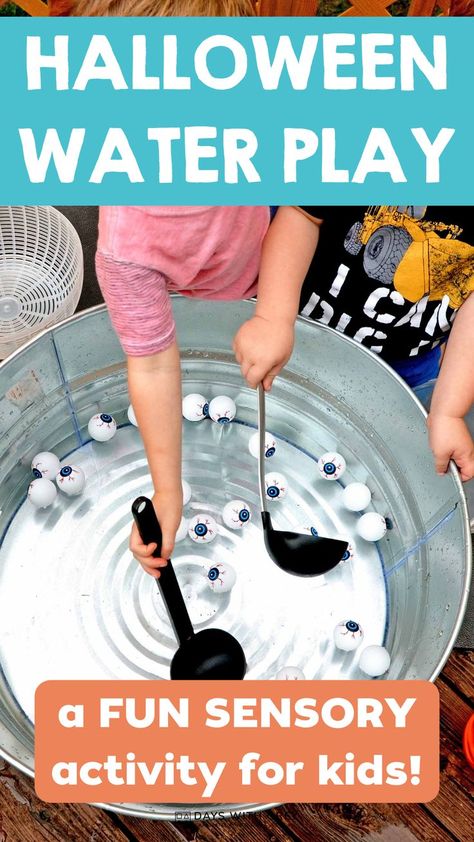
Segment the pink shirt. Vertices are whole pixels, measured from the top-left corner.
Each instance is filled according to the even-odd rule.
[[[187,296],[220,300],[236,300],[253,296],[256,292],[262,242],[269,224],[269,207],[161,207],[118,206],[100,208],[98,250],[96,258],[97,276],[113,323],[125,352],[137,356],[153,354],[163,350],[175,340],[175,329],[168,292],[175,291]]]

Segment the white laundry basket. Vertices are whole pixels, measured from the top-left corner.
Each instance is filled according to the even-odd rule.
[[[40,331],[71,315],[78,304],[83,282],[83,255],[79,236],[67,218],[52,206],[0,206],[0,359],[4,358]]]

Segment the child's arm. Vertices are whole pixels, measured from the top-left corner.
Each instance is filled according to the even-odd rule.
[[[298,311],[301,287],[315,251],[319,234],[319,221],[311,218],[295,207],[280,207],[277,212],[263,243],[258,290],[258,298],[254,317],[243,324],[234,339],[234,351],[244,377],[253,389],[261,382],[268,391],[274,379],[291,355],[294,339],[294,324]]]
[[[163,534],[161,559],[151,558],[156,544],[143,545],[136,526],[133,526],[130,542],[130,550],[147,572],[158,579],[159,569],[171,555],[182,511],[181,456],[181,379],[179,350],[175,340],[170,348],[150,356],[128,357],[128,375],[129,393],[141,432],[155,491],[153,501]]]
[[[466,481],[474,477],[474,443],[464,419],[474,402],[474,294],[471,294],[458,311],[446,348],[439,375],[433,394],[428,421],[430,444],[434,454],[436,469],[439,474],[443,474],[447,471],[449,460],[454,460],[460,470],[462,480]]]

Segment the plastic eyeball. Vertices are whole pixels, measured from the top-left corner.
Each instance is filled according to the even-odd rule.
[[[275,678],[277,680],[305,680],[305,676],[303,671],[300,668],[292,666],[284,666],[276,673]]]
[[[134,410],[132,405],[130,404],[127,411],[128,420],[133,426],[138,427],[138,424]]]
[[[235,584],[237,576],[233,567],[227,563],[218,563],[210,566],[206,574],[208,585],[214,591],[222,593],[229,592]]]
[[[353,512],[359,512],[365,510],[370,503],[372,495],[370,490],[364,483],[355,482],[347,485],[342,494],[342,501],[345,508]]]
[[[387,672],[390,666],[391,660],[389,652],[383,646],[375,645],[370,645],[363,649],[359,661],[359,668],[367,675],[373,677],[377,677]]]
[[[189,502],[191,498],[192,494],[191,486],[190,485],[187,481],[183,479],[182,482],[183,502],[183,506],[186,506]]]
[[[334,633],[334,643],[337,648],[344,651],[354,651],[361,643],[364,635],[362,627],[356,622],[352,620],[342,621],[335,626]]]
[[[318,466],[321,477],[327,480],[334,481],[340,478],[346,469],[346,462],[343,456],[335,452],[327,452],[320,457],[318,461]]]
[[[99,442],[106,442],[113,438],[117,430],[117,426],[114,418],[110,415],[106,413],[102,413],[93,416],[89,421],[88,426],[88,432],[92,439]]]
[[[356,525],[357,532],[365,541],[375,542],[381,539],[386,534],[387,528],[386,522],[384,517],[378,513],[374,512],[368,512],[360,517]]]
[[[264,454],[266,458],[270,458],[276,453],[276,442],[274,438],[270,433],[266,432],[265,437]],[[248,444],[249,450],[252,456],[258,459],[259,453],[259,433],[255,432],[251,437]]]
[[[184,396],[182,403],[182,413],[184,418],[189,421],[194,422],[200,421],[209,415],[209,404],[207,400],[202,394],[194,393]]]
[[[184,515],[181,519],[175,538],[175,542],[178,543],[185,539],[188,534],[188,522]]]
[[[313,537],[319,537],[319,532],[316,527],[307,525],[301,527],[302,532]]]
[[[209,543],[217,536],[217,523],[211,516],[204,514],[198,514],[189,521],[188,528],[188,535],[195,543]]]
[[[42,477],[33,480],[30,484],[27,492],[28,498],[33,505],[38,508],[46,508],[52,504],[56,498],[57,494],[57,489],[53,482],[46,478]]]
[[[355,551],[355,547],[353,543],[349,541],[345,538],[340,539],[347,541],[348,546],[343,555],[341,559],[341,563],[345,563],[354,559]]]
[[[266,496],[268,500],[281,500],[286,496],[288,489],[287,481],[285,476],[279,473],[265,474]]]
[[[43,478],[53,481],[60,468],[60,461],[56,455],[50,452],[40,452],[32,459],[31,468],[36,479]]]
[[[85,484],[85,475],[83,471],[80,467],[72,465],[64,465],[61,468],[56,477],[56,483],[61,491],[70,496],[79,495],[83,491]]]
[[[241,500],[233,500],[226,504],[222,513],[223,523],[229,528],[235,530],[242,528],[247,523],[251,520],[251,512],[247,504]]]
[[[213,398],[209,404],[209,415],[212,420],[220,424],[226,424],[231,422],[235,418],[236,412],[236,405],[232,398],[223,395]]]

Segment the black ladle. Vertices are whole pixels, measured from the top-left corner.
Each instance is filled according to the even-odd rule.
[[[347,542],[337,539],[303,534],[287,531],[275,530],[272,525],[271,517],[267,507],[265,472],[264,464],[265,460],[265,433],[266,429],[265,412],[265,393],[261,383],[258,388],[258,404],[259,450],[258,459],[259,485],[265,545],[268,553],[277,566],[289,573],[299,576],[312,576],[321,575],[336,567],[343,557],[348,548]]]
[[[169,559],[167,565],[160,569],[160,577],[157,581],[179,646],[171,662],[170,671],[171,679],[243,679],[246,671],[246,659],[241,646],[235,638],[227,632],[219,629],[205,629],[195,633],[171,561]],[[144,544],[157,543],[153,556],[160,557],[162,542],[162,532],[152,502],[144,496],[139,496],[132,505],[132,513]]]

